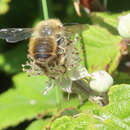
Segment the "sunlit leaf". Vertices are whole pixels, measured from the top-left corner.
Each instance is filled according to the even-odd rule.
[[[122,50],[121,38],[120,36],[116,36],[111,34],[111,33],[107,31],[107,29],[99,27],[100,26],[89,26],[89,29],[88,29],[82,33],[82,37],[83,39],[82,41],[84,45],[84,52],[86,57],[84,59],[86,62],[86,66],[89,71],[89,72],[93,72],[99,70],[105,70],[111,73],[116,69],[120,62],[120,59],[122,55],[121,48]]]
[[[48,119],[40,119],[35,121],[34,121],[24,130],[43,130],[45,128],[49,121]]]
[[[114,34],[118,35],[117,29],[119,20],[119,16],[125,15],[129,13],[130,13],[130,11],[126,11],[121,13],[117,13],[107,12],[108,13],[104,12],[102,13],[96,12],[92,13],[90,17],[92,21],[93,24],[97,24],[103,27],[108,29],[108,31],[112,32]]]
[[[123,85],[118,85],[114,86],[110,89],[109,96],[109,103],[107,106],[100,108],[95,105],[90,104],[90,107],[88,103],[87,103],[80,109],[82,110],[84,109],[85,111],[85,105],[86,107],[86,111],[87,112],[78,114],[72,117],[66,116],[64,116],[55,120],[52,124],[51,127],[52,130],[54,129],[63,130],[78,129],[85,130],[83,129],[92,130],[102,130],[106,129],[108,130],[113,129],[122,130],[126,130],[130,129],[130,120],[129,122],[130,114],[130,108],[129,110],[130,104],[130,100],[129,102],[130,96],[130,85],[121,84]]]
[[[56,92],[55,88],[50,91],[46,96],[42,96],[44,95],[42,93],[46,86],[45,83],[46,80],[47,82],[47,78],[45,76],[37,77],[27,77],[26,74],[21,73],[13,77],[14,85],[15,87],[2,94],[0,97],[0,121],[1,123],[0,128],[4,128],[10,126],[14,126],[21,122],[25,120],[30,120],[37,117],[40,114],[46,115],[49,113],[53,114],[52,113],[56,112],[57,108],[62,109],[66,107],[78,105],[79,103],[78,99],[76,98],[69,101],[63,97],[61,90],[59,88],[58,92],[60,103],[61,103],[59,107],[57,106],[56,99]],[[62,102],[63,100],[63,104]]]

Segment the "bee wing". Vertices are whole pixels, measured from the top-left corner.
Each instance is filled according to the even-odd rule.
[[[88,29],[88,25],[86,24],[73,24],[75,25],[71,25],[65,26],[65,30],[64,28],[66,34],[70,34],[68,35],[72,34],[79,33],[83,31],[84,30]]]
[[[7,42],[11,43],[15,43],[21,41],[30,37],[33,31],[33,29],[31,28],[8,28],[6,29],[0,29],[0,37],[1,39],[5,39]]]

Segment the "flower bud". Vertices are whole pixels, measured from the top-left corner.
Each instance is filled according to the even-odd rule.
[[[107,92],[109,88],[113,83],[113,80],[111,76],[105,71],[101,70],[102,71],[94,72],[91,74],[91,79],[89,83],[90,88],[95,91],[100,93]]]
[[[130,13],[124,16],[119,16],[119,20],[118,29],[120,35],[125,39],[130,39]]]

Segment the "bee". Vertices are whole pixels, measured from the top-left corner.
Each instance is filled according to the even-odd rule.
[[[43,62],[48,63],[52,62],[56,57],[57,59],[57,55],[60,54],[59,50],[64,53],[64,48],[66,42],[63,40],[65,40],[64,36],[65,37],[64,31],[62,23],[58,20],[54,19],[49,20],[43,21],[38,24],[34,30],[35,30],[32,35],[31,40],[30,38],[29,48],[29,52],[30,56],[34,57],[34,58],[38,63]],[[59,60],[57,64],[61,64],[62,61],[59,57]],[[64,45],[60,45],[63,44],[65,44]]]
[[[8,42],[11,43],[15,43],[21,41],[30,37],[29,47],[28,52],[28,59],[31,59],[25,64],[27,65],[23,65],[24,71],[38,74],[42,72],[46,74],[48,77],[53,79],[58,75],[61,73],[64,73],[67,67],[65,63],[68,60],[67,57],[68,54],[66,54],[68,50],[67,51],[68,47],[72,42],[73,41],[69,40],[69,37],[71,33],[74,33],[74,29],[75,31],[79,30],[79,26],[78,29],[74,28],[77,26],[73,24],[72,28],[63,26],[63,25],[60,20],[56,19],[50,19],[42,21],[35,26],[37,27],[31,28],[13,28],[1,29],[0,32],[0,38],[4,39]],[[30,65],[30,69],[25,68]]]

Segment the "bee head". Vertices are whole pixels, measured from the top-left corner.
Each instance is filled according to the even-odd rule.
[[[61,20],[55,19],[50,19],[48,20],[42,21],[40,24],[41,28],[40,26],[40,34],[43,36],[49,36],[54,35],[58,32],[63,29],[63,24],[59,21]]]
[[[44,26],[42,27],[44,28],[41,28],[40,34],[44,36],[49,36],[53,35],[54,32],[52,28],[47,25],[46,25]]]

